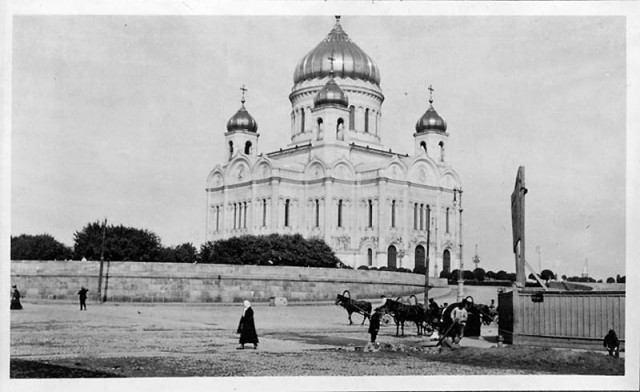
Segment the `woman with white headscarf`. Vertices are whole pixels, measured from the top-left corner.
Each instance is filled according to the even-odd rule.
[[[244,345],[251,342],[256,350],[259,341],[255,327],[253,315],[253,311],[250,303],[247,299],[243,302],[244,308],[243,313],[239,323],[238,329],[237,331],[240,335],[240,341],[239,339],[240,346],[236,349],[244,349]]]

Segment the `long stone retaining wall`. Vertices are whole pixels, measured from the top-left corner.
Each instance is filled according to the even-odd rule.
[[[382,293],[390,297],[403,296],[423,292],[425,277],[418,274],[381,271],[292,267],[227,265],[217,264],[188,264],[141,262],[104,262],[102,292],[106,294],[108,301],[123,302],[239,302],[245,299],[256,301],[267,301],[275,297],[285,297],[289,301],[333,300],[337,294],[349,289],[352,298],[378,298]],[[49,299],[78,299],[77,293],[81,286],[88,288],[90,298],[97,300],[100,262],[92,261],[20,261],[11,261],[11,283],[16,284],[25,298]],[[430,278],[430,287],[447,287],[446,279]]]

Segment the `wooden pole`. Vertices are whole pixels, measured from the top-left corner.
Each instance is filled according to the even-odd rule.
[[[429,284],[429,264],[430,260],[429,256],[430,250],[430,232],[431,220],[430,213],[430,209],[427,205],[427,241],[426,252],[425,275],[424,298],[424,304],[425,310],[428,309],[428,302],[429,294],[428,296]]]
[[[105,218],[105,220],[103,224],[103,232],[101,248],[100,263],[99,273],[98,288],[98,300],[100,301],[102,297],[102,282],[103,278],[104,260],[104,249],[106,233],[107,218]]]

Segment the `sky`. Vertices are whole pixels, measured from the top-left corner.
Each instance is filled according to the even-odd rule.
[[[216,164],[223,164],[225,124],[240,106],[240,86],[247,85],[246,108],[258,122],[259,152],[270,152],[290,143],[290,95],[296,63],[330,32],[335,20],[332,15],[304,16],[140,16],[106,15],[90,16],[18,15],[13,18],[11,158],[11,235],[48,233],[71,247],[74,233],[89,223],[107,218],[110,224],[147,229],[157,233],[166,247],[190,242],[199,247],[205,238],[206,177]],[[428,84],[434,85],[434,107],[448,124],[447,158],[461,177],[463,191],[463,258],[469,267],[477,244],[482,269],[516,271],[511,244],[510,197],[519,165],[526,169],[526,251],[529,264],[569,276],[580,276],[587,262],[589,275],[599,279],[625,274],[627,185],[627,79],[626,22],[623,16],[380,16],[344,15],[340,21],[346,33],[378,64],[385,101],[382,106],[381,143],[397,152],[412,153],[415,124],[428,107]]]

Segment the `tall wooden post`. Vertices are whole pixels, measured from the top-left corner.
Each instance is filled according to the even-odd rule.
[[[525,287],[526,276],[525,271],[525,196],[528,191],[525,186],[525,170],[524,166],[520,166],[518,170],[513,193],[511,196],[512,223],[513,241],[513,250],[515,255],[516,271],[516,284],[521,287]]]
[[[426,251],[425,274],[424,298],[424,306],[426,311],[428,308],[428,298],[429,298],[428,294],[429,286],[429,264],[430,260],[429,256],[430,250],[430,231],[431,221],[430,212],[430,208],[427,208],[427,242]]]
[[[100,261],[99,275],[98,286],[98,300],[99,302],[102,298],[102,282],[103,278],[104,260],[104,249],[106,233],[107,218],[105,218],[105,220],[103,224],[103,231],[101,248]]]

